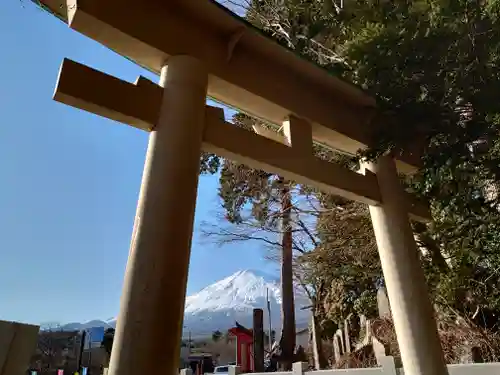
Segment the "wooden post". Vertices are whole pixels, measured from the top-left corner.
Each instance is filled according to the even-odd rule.
[[[253,312],[253,358],[254,372],[264,372],[264,338],[263,315],[263,309],[254,309]]]
[[[161,373],[171,375],[177,374],[180,357],[180,346],[193,224],[205,114],[205,107],[208,76],[206,69],[198,60],[188,56],[174,56],[169,58],[167,67],[162,68],[160,84],[164,89],[159,119],[150,136],[142,183],[125,277],[119,315],[109,369],[109,375],[129,375]]]
[[[36,348],[39,330],[39,326],[31,325],[15,322],[4,321],[0,320],[0,375],[24,375],[30,362],[30,358]]]
[[[404,196],[404,192],[399,180],[394,160],[388,156],[383,156],[375,163],[365,163],[366,168],[376,174],[383,203],[379,206],[373,206],[369,207],[382,267],[403,364],[405,375],[444,375],[448,373],[438,335],[434,314],[427,291],[426,282],[423,271],[420,265],[420,259],[408,217],[408,207]]]

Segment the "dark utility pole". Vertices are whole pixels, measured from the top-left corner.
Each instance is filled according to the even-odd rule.
[[[81,370],[82,364],[82,360],[85,343],[86,337],[87,332],[84,330],[82,332],[81,338],[81,342],[79,350],[78,362],[77,367],[77,371],[80,372]]]
[[[253,371],[259,373],[264,372],[264,338],[263,315],[263,309],[254,309],[253,312],[253,362],[254,366]]]

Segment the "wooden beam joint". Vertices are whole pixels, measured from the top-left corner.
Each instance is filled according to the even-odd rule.
[[[283,131],[287,142],[297,155],[301,157],[309,158],[313,156],[313,146],[312,127],[309,122],[293,115],[290,115],[288,119],[283,122]]]
[[[241,39],[245,33],[245,29],[246,28],[242,27],[237,29],[231,34],[231,35],[228,42],[227,51],[227,55],[226,62],[229,63],[233,55],[233,53],[238,43]]]

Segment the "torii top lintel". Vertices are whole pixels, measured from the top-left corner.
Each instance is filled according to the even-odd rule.
[[[38,0],[38,3],[68,23],[74,29],[148,69],[158,73],[171,55],[188,54],[205,61],[210,71],[208,94],[212,98],[279,126],[291,114],[307,120],[312,124],[312,135],[315,140],[340,151],[353,154],[359,149],[369,146],[370,122],[376,110],[375,100],[360,89],[330,74],[321,68],[301,58],[289,50],[279,45],[243,20],[212,0],[69,0]],[[399,158],[398,167],[402,172],[410,172],[420,165],[418,153],[409,152]]]

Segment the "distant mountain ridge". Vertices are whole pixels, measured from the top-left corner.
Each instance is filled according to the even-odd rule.
[[[224,331],[233,326],[236,321],[249,327],[251,327],[253,308],[264,308],[265,322],[265,327],[268,328],[267,299],[269,293],[272,326],[278,333],[281,320],[281,291],[279,278],[257,270],[243,270],[210,285],[198,292],[186,298],[184,325],[185,335],[189,332],[195,337],[209,335],[216,330]],[[304,308],[311,304],[303,290],[297,289],[295,293],[296,311],[296,322],[298,327],[306,327],[309,321],[310,312]],[[44,328],[63,330],[81,330],[96,327],[116,327],[116,318],[105,320],[94,320],[83,323],[72,323]]]
[[[108,320],[101,320],[97,319],[82,323],[75,322],[63,324],[57,323],[43,323],[40,325],[40,329],[45,330],[51,330],[74,331],[78,331],[92,328],[97,327],[114,328],[116,324],[116,318],[111,318]]]

